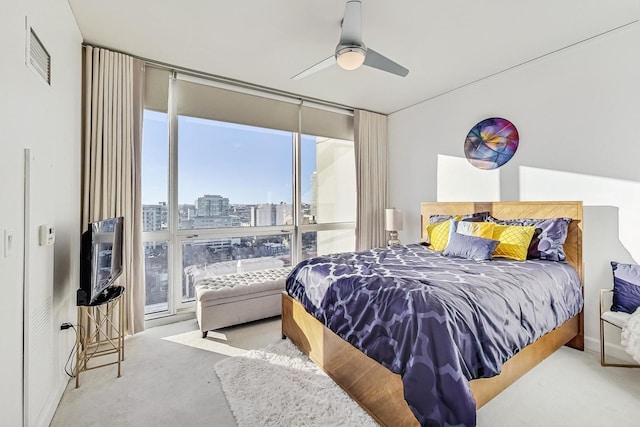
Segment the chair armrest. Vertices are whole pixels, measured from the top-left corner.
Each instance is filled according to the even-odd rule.
[[[600,314],[601,316],[604,312],[604,294],[608,292],[613,292],[613,289],[601,289],[600,292],[600,304],[599,302],[600,310]]]

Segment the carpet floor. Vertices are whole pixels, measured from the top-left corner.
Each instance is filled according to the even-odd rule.
[[[212,332],[207,339],[202,339],[194,320],[151,328],[126,340],[122,377],[117,379],[115,367],[106,367],[82,373],[79,388],[75,390],[73,380],[68,386],[51,423],[52,427],[116,426],[157,427],[181,426],[244,427],[243,421],[226,399],[233,400],[219,377],[218,363],[282,342],[279,317]],[[518,426],[527,427],[547,426],[552,427],[616,427],[637,426],[640,419],[640,369],[604,368],[599,365],[599,355],[590,351],[581,352],[568,348],[562,348],[478,411],[478,427]],[[260,398],[248,399],[240,404],[252,409],[276,398],[276,391],[267,385]],[[361,425],[335,421],[329,424],[347,427]],[[254,425],[266,425],[267,416],[263,414],[263,420]],[[279,370],[270,370],[278,376],[283,373]],[[269,371],[265,362],[263,371]],[[297,398],[301,393],[294,392]]]

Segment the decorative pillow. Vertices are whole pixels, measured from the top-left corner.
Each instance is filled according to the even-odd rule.
[[[536,258],[555,261],[564,261],[566,257],[563,247],[567,236],[569,223],[571,222],[571,218],[561,217],[563,218],[538,219],[522,218],[518,219],[500,220],[488,215],[487,221],[505,225],[535,226],[536,230],[530,244],[528,251],[528,258],[532,259]]]
[[[451,228],[451,232],[456,232],[463,235],[479,237],[491,239],[493,235],[495,224],[490,222],[472,222],[458,221],[454,220]]]
[[[611,264],[613,272],[614,283],[613,292],[613,303],[610,311],[625,312],[631,314],[635,312],[640,306],[640,265],[622,264],[612,261]]]
[[[444,221],[433,224],[429,224],[426,229],[431,249],[438,251],[443,251],[448,243],[450,231],[452,220],[447,220],[449,221]]]
[[[501,241],[493,255],[495,257],[504,257],[522,261],[526,260],[530,242],[535,231],[535,227],[531,226],[521,226],[496,224],[494,228],[493,239]]]
[[[486,220],[489,215],[488,211],[484,212],[478,212],[470,214],[460,215],[429,215],[429,225],[432,225],[443,222],[453,219],[468,222],[481,222]],[[425,241],[429,246],[431,243],[431,236],[427,225],[427,236]],[[438,250],[442,251],[446,245],[446,240],[443,246]],[[446,238],[448,241],[448,234]]]
[[[446,256],[451,256],[477,260],[490,260],[494,251],[498,245],[500,241],[485,238],[466,235],[454,232],[450,236],[449,241],[443,253]]]
[[[470,214],[460,215],[430,215],[429,219],[429,223],[433,224],[449,220],[454,219],[472,222],[482,222],[486,221],[489,214],[488,210],[487,212],[478,212]]]

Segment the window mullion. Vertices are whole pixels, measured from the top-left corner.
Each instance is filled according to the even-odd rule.
[[[169,180],[168,227],[170,235],[170,242],[168,254],[169,259],[168,266],[169,295],[168,302],[169,314],[175,314],[180,300],[179,295],[181,291],[181,247],[179,239],[176,233],[178,226],[178,143],[178,123],[176,101],[174,90],[175,86],[175,72],[170,79],[169,84],[168,107],[169,137]]]
[[[302,106],[300,103],[298,110],[298,132],[293,133],[293,188],[294,192],[293,197],[293,208],[294,226],[293,243],[291,252],[292,262],[295,265],[302,260],[302,234],[300,227],[302,223],[301,178],[301,139],[302,117]]]

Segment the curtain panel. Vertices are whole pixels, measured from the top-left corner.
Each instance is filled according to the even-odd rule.
[[[123,243],[123,272],[117,282],[125,288],[125,331],[130,335],[144,330],[144,259],[142,243],[141,168],[141,156],[144,74],[144,62],[124,54],[86,45],[84,49],[83,112],[83,129],[82,230],[86,230],[89,222],[122,215],[125,219]]]
[[[385,212],[388,200],[388,139],[387,116],[357,109],[354,113],[354,138],[356,169],[357,191],[356,238],[356,250],[367,250],[372,248],[386,246],[385,232],[384,228]]]

